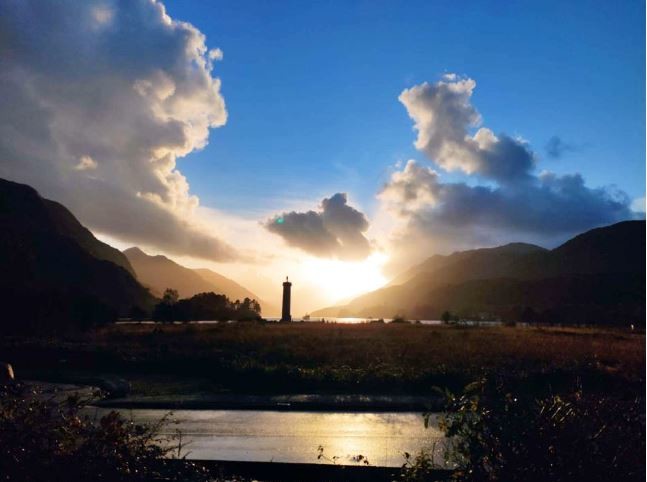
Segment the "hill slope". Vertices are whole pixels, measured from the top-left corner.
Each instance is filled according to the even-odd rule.
[[[495,248],[458,252],[448,256],[434,256],[404,273],[384,288],[356,298],[344,306],[327,308],[313,313],[314,316],[375,316],[390,317],[397,313],[414,318],[438,319],[443,311],[448,310],[470,318],[480,316],[519,319],[524,311],[528,317],[550,316],[555,321],[557,312],[571,321],[599,320],[609,322],[626,318],[644,320],[645,294],[645,221],[628,221],[589,231],[577,236],[551,251],[531,245],[512,244]]]
[[[458,276],[457,267],[462,265],[461,271],[470,273],[462,276],[469,278],[485,278],[498,272],[494,271],[502,269],[498,262],[506,265],[512,261],[528,254],[546,252],[546,249],[535,245],[523,243],[512,243],[498,247],[477,249],[455,252],[448,256],[436,255],[431,257],[394,278],[387,286],[394,286],[403,284],[418,276],[435,273],[448,266],[452,266],[452,276]]]
[[[208,269],[192,269],[185,267],[162,255],[151,256],[147,254],[138,247],[132,247],[123,252],[133,267],[138,280],[156,295],[161,296],[166,288],[171,288],[177,290],[181,298],[187,298],[199,293],[208,292],[214,292],[218,294],[223,294],[232,300],[248,298],[255,299],[260,303],[265,313],[269,309],[256,295],[234,281]]]
[[[3,319],[8,323],[17,316],[27,321],[32,320],[45,329],[50,324],[65,323],[73,319],[81,323],[84,317],[89,319],[96,315],[104,318],[127,314],[134,305],[146,310],[152,306],[154,299],[133,277],[131,264],[119,251],[98,240],[62,205],[42,198],[34,189],[28,186],[0,179],[0,265],[3,269],[0,285],[0,291],[6,315]]]
[[[68,237],[72,239],[87,252],[98,259],[109,261],[123,268],[134,276],[134,271],[126,256],[122,252],[99,240],[86,228],[82,225],[66,207],[54,201],[43,199],[45,205],[52,221],[52,226],[60,234]]]

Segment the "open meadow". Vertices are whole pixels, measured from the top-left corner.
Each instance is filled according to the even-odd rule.
[[[168,395],[194,393],[343,393],[427,394],[436,386],[459,390],[465,385],[486,375],[493,374],[517,380],[526,390],[571,388],[576,384],[585,390],[602,390],[608,393],[641,393],[645,378],[645,333],[603,328],[430,326],[413,324],[359,324],[355,325],[312,323],[275,324],[234,323],[213,325],[179,324],[109,325],[81,335],[49,338],[4,337],[0,343],[3,352],[14,361],[18,376],[67,380],[106,375],[124,378],[131,383],[133,395]]]

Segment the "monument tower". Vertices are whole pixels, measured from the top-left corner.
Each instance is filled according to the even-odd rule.
[[[286,280],[283,284],[282,314],[281,321],[286,322],[291,321],[290,307],[291,299],[291,287],[292,283],[288,281],[288,277],[286,275]]]

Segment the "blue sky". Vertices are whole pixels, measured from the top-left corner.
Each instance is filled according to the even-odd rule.
[[[344,2],[191,1],[169,0],[165,4],[171,17],[192,23],[207,36],[207,46],[224,50],[224,61],[217,63],[214,74],[220,77],[229,116],[226,126],[211,131],[209,146],[177,163],[203,204],[236,213],[281,209],[294,200],[312,199],[313,204],[336,191],[346,192],[370,215],[375,208],[375,193],[388,178],[389,169],[397,160],[424,159],[413,147],[415,137],[409,117],[397,98],[402,90],[424,81],[435,82],[443,73],[453,72],[471,77],[478,83],[471,100],[490,129],[524,137],[541,159],[538,167],[561,173],[581,172],[590,187],[615,184],[634,198],[645,196],[645,96],[644,4],[640,2]],[[553,160],[545,154],[544,146],[554,134],[576,148]],[[444,179],[457,180],[464,176],[453,172]]]

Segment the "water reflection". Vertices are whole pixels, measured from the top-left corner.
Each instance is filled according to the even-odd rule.
[[[323,445],[325,456],[330,459],[336,455],[338,464],[353,464],[352,457],[362,454],[375,466],[399,466],[404,463],[403,452],[415,453],[424,448],[429,450],[443,438],[433,417],[429,429],[424,428],[422,416],[416,413],[328,413],[219,410],[181,410],[172,413],[176,423],[167,426],[164,430],[169,435],[180,429],[183,435],[182,441],[189,453],[187,458],[211,460],[252,461],[303,463],[317,463],[318,447]],[[122,410],[123,415],[141,422],[156,422],[167,412],[163,410]],[[329,459],[321,459],[318,463],[330,463]],[[441,454],[437,454],[437,461],[441,461]]]

